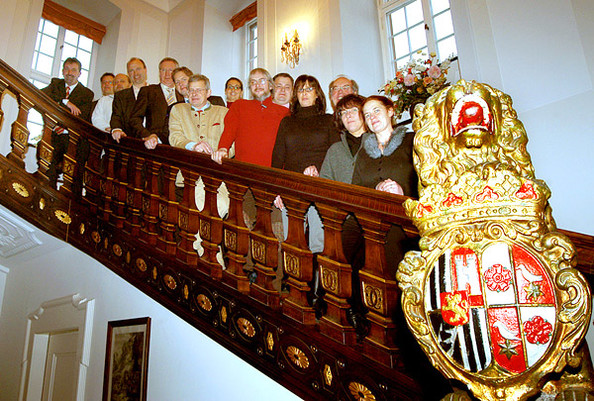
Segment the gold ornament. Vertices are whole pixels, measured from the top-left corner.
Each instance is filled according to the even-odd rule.
[[[421,234],[420,251],[409,251],[399,266],[397,276],[402,293],[402,305],[408,325],[432,363],[446,376],[466,384],[475,397],[485,400],[523,400],[540,391],[543,377],[568,365],[575,367],[582,364],[582,390],[592,390],[592,369],[587,352],[576,351],[584,337],[591,314],[590,288],[576,269],[575,249],[567,237],[557,231],[548,202],[550,191],[544,182],[535,178],[530,156],[526,150],[527,135],[514,110],[509,96],[487,85],[462,81],[437,93],[415,109],[413,127],[415,131],[414,162],[419,178],[419,201],[407,200],[404,208]]]

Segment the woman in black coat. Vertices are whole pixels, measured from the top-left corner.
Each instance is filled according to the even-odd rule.
[[[393,102],[384,96],[369,96],[362,105],[365,122],[370,132],[364,134],[362,141],[362,151],[360,151],[355,164],[352,180],[353,184],[391,193],[414,197],[418,197],[417,184],[418,179],[413,163],[413,146],[414,132],[407,132],[406,127],[395,127]],[[343,227],[343,251],[353,269],[351,309],[352,322],[360,336],[365,334],[366,325],[363,317],[365,310],[361,297],[361,288],[358,273],[365,263],[365,244],[362,230],[354,218],[349,217]],[[408,238],[401,226],[392,225],[387,233],[384,248],[388,270],[394,278],[399,263],[407,251],[415,247],[414,242]]]

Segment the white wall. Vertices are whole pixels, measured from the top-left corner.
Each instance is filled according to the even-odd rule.
[[[95,92],[95,98],[100,98],[102,93],[101,88],[100,79],[104,72],[111,72],[115,74],[122,73],[127,73],[125,64],[116,66],[116,60],[119,31],[121,23],[121,12],[106,26],[106,33],[102,41],[102,44],[98,46],[98,50],[95,65],[93,82],[89,82],[89,87]]]
[[[512,0],[487,1],[483,0],[452,0],[453,11],[459,11],[454,20],[458,39],[462,77],[492,84],[511,96],[520,119],[524,123],[529,139],[528,147],[538,178],[544,179],[552,190],[551,204],[557,224],[560,228],[594,235],[594,216],[590,204],[594,196],[594,164],[590,152],[594,147],[594,94],[592,86],[594,78],[594,49],[590,42],[594,31],[594,7],[586,0],[534,0],[519,2]]]
[[[107,325],[108,321],[148,316],[152,319],[150,342],[148,386],[148,401],[179,400],[234,400],[255,401],[298,400],[300,399],[238,358],[177,317],[95,261],[67,244],[63,248],[49,252],[11,267],[7,277],[0,323],[0,401],[12,401],[17,399],[27,319],[28,314],[35,311],[43,302],[75,293],[89,299],[95,299],[95,306],[90,361],[87,374],[86,401],[100,401],[102,395]],[[4,274],[6,269],[2,268],[0,276]]]
[[[141,0],[109,0],[121,9],[121,16],[114,69],[118,71],[125,71],[127,61],[132,57],[138,57],[144,60],[147,66],[149,83],[159,83],[158,62],[168,54],[169,28],[169,21],[168,14],[162,10],[148,4]]]
[[[186,66],[191,69],[194,73],[199,73],[203,58],[203,49],[204,43],[203,38],[205,27],[205,23],[204,0],[186,0],[181,3],[173,10],[169,14],[169,44],[168,55],[176,59],[180,64],[180,66]]]

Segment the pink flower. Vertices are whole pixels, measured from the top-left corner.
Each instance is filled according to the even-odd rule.
[[[430,67],[427,72],[429,76],[430,77],[436,79],[440,77],[441,75],[441,70],[439,66],[435,65],[434,65]]]
[[[404,85],[406,86],[410,86],[414,85],[415,81],[415,76],[412,74],[407,74],[404,78]]]

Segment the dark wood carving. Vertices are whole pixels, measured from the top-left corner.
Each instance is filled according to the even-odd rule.
[[[87,253],[231,351],[300,396],[309,400],[350,400],[437,399],[451,389],[430,365],[401,320],[395,266],[387,266],[383,245],[390,224],[400,224],[411,237],[417,232],[402,210],[403,197],[288,172],[228,160],[218,166],[207,156],[163,145],[148,151],[139,139],[123,138],[120,144],[111,141],[104,133],[62,110],[6,64],[0,61],[0,90],[16,93],[20,110],[11,131],[11,153],[0,157],[0,202],[31,223]],[[352,295],[352,271],[343,253],[341,235],[343,223],[349,214],[358,218],[366,240],[366,257],[359,284],[368,311],[369,333],[358,340],[348,318],[349,300]],[[51,189],[46,175],[51,155],[51,129],[58,122],[71,132],[60,189]],[[41,113],[45,124],[43,137],[37,148],[38,170],[32,175],[25,170],[23,160],[27,147],[26,117],[32,107]],[[324,252],[316,256],[309,250],[304,232],[303,218],[310,205],[315,205],[324,223],[325,245]],[[594,273],[594,237],[565,231],[578,248],[578,268],[586,274],[591,284]],[[280,193],[288,210],[288,238],[280,243],[271,219],[274,198]],[[327,311],[317,316],[312,304],[312,281],[318,268],[322,288]],[[229,195],[229,209],[224,217],[219,216],[217,190],[225,182]],[[255,201],[255,222],[244,216],[244,201],[251,195]],[[200,211],[195,199],[196,183],[200,178],[205,188],[204,206]],[[184,177],[184,187],[176,190],[175,181],[179,170]],[[198,232],[204,252],[200,256],[194,246]]]

